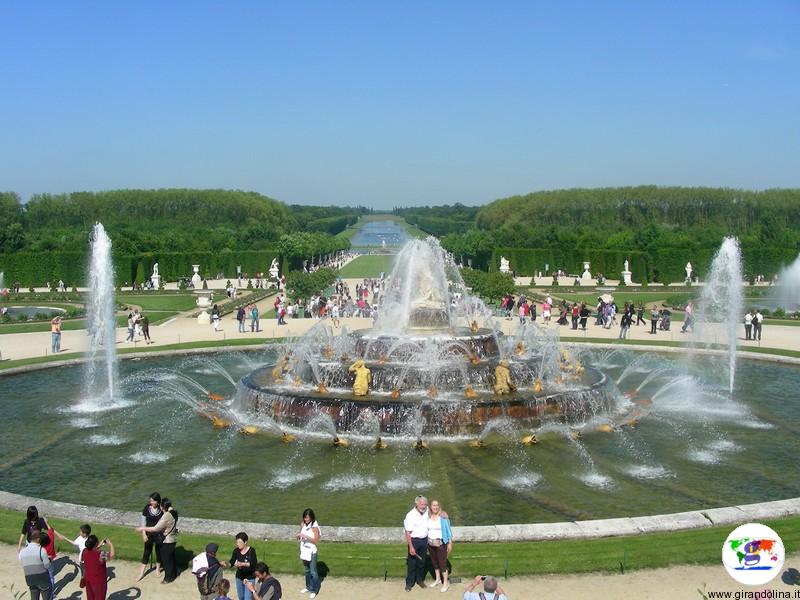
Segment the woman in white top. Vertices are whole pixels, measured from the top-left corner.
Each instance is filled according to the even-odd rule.
[[[300,557],[304,565],[305,583],[305,588],[300,591],[300,593],[310,592],[309,598],[315,598],[319,592],[321,584],[317,568],[318,544],[321,533],[319,525],[316,520],[314,512],[310,507],[303,511],[300,532],[295,536],[300,542]]]
[[[442,511],[439,501],[434,499],[430,503],[428,514],[428,551],[435,574],[435,581],[428,586],[433,587],[442,584],[441,592],[446,592],[449,588],[449,574],[447,564],[447,558],[452,549],[452,541],[448,518]]]

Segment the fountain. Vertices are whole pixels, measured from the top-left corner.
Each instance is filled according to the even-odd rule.
[[[360,422],[378,422],[380,437],[437,438],[442,440],[478,436],[496,419],[511,422],[520,437],[546,421],[581,422],[594,415],[613,413],[619,395],[615,385],[602,372],[558,352],[557,343],[534,325],[525,327],[514,337],[502,335],[485,305],[468,294],[459,273],[434,238],[408,242],[398,255],[383,295],[380,317],[371,331],[335,336],[323,320],[288,350],[277,364],[258,368],[240,381],[235,405],[240,412],[255,411],[294,431],[308,431],[307,424],[326,414],[335,434],[350,435]]]
[[[102,224],[98,223],[93,228],[90,241],[91,249],[88,276],[87,328],[90,336],[88,359],[86,366],[84,384],[86,402],[98,406],[105,400],[111,401],[115,395],[117,374],[114,273],[111,255],[112,244]]]
[[[782,270],[778,278],[780,290],[778,296],[780,305],[787,312],[800,310],[800,255],[792,264]],[[0,283],[0,288],[2,288],[2,283]],[[2,277],[2,273],[0,273],[0,278]]]
[[[729,393],[733,392],[736,368],[737,335],[740,329],[741,314],[743,314],[742,271],[741,254],[738,239],[727,236],[713,259],[708,277],[702,292],[700,304],[699,331],[705,331],[707,324],[720,323],[724,334],[724,342],[727,347],[727,371]]]

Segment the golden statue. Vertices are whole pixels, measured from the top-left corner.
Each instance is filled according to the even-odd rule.
[[[286,353],[276,364],[272,371],[272,376],[274,381],[278,382],[282,380],[284,375],[289,371],[290,353]]]
[[[329,346],[325,346],[322,350],[322,355],[326,358],[328,359],[332,358],[334,353],[332,348]]]
[[[399,388],[393,388],[390,394],[391,399],[396,399],[400,398],[401,394],[401,392]]]
[[[472,333],[477,333],[480,329],[478,324],[476,320],[473,320],[470,326],[470,329]]]
[[[521,356],[525,353],[525,346],[523,342],[518,342],[515,348],[515,353],[516,355]]]
[[[465,389],[465,394],[467,398],[474,398],[478,397],[479,394],[476,392],[472,386],[467,386]]]
[[[533,391],[533,392],[537,394],[542,392],[543,388],[543,384],[541,378],[537,377],[534,382]]]
[[[495,369],[495,381],[494,388],[495,394],[501,395],[508,394],[516,391],[516,386],[512,383],[508,360],[502,359]]]
[[[363,359],[358,359],[349,367],[348,371],[355,374],[355,381],[352,388],[354,396],[366,396],[369,390],[369,386],[371,382],[371,371],[367,368]]]
[[[316,388],[317,393],[322,394],[327,394],[329,390],[328,389],[324,383],[325,382],[320,382],[317,386],[317,390]]]

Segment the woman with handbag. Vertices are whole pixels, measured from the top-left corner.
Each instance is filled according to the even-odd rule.
[[[177,568],[175,560],[175,551],[178,531],[177,527],[178,513],[173,509],[170,499],[164,497],[161,502],[161,509],[163,513],[157,524],[151,527],[144,526],[136,528],[138,532],[155,534],[156,550],[160,557],[164,578],[161,583],[166,584],[173,582],[177,577]]]
[[[434,587],[442,583],[441,592],[446,592],[449,588],[449,574],[447,564],[447,559],[452,549],[452,532],[447,515],[441,509],[439,501],[434,499],[430,503],[428,514],[428,551],[435,574],[435,580],[428,587]]]
[[[320,590],[320,580],[317,567],[318,549],[318,545],[321,533],[319,525],[316,520],[314,512],[310,507],[303,511],[300,531],[296,537],[300,542],[300,558],[304,565],[305,587],[300,593],[310,592],[309,598],[315,598]]]
[[[161,572],[160,548],[156,545],[155,533],[143,533],[142,534],[144,546],[139,576],[137,581],[143,580],[145,570],[150,562],[152,554],[155,550],[156,570],[157,576],[160,576]],[[148,502],[142,510],[141,525],[147,527],[154,527],[159,521],[163,514],[161,507],[161,497],[158,492],[154,492],[148,498]]]

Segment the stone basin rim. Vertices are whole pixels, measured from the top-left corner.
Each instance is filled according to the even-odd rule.
[[[263,343],[232,346],[212,346],[183,349],[157,350],[118,354],[117,359],[124,360],[198,354],[211,354],[229,351],[243,351],[264,350],[273,345],[273,341],[277,342],[279,338],[272,338],[269,342]],[[608,349],[624,349],[636,352],[640,351],[647,352],[672,354],[684,352],[688,349],[683,347],[648,345],[633,345],[629,346],[609,343],[585,342],[568,340],[561,343],[570,346],[583,346]],[[67,366],[81,365],[89,361],[87,357],[62,359],[4,369],[0,369],[0,377],[13,375]],[[749,352],[745,350],[737,350],[737,357],[753,360],[800,366],[800,358],[777,354]],[[700,348],[692,349],[696,354],[718,355],[726,354],[723,350]]]
[[[462,542],[491,542],[546,541],[630,536],[707,528],[796,516],[800,515],[800,497],[774,501],[665,514],[553,523],[507,524],[453,527],[455,538]],[[41,514],[96,524],[136,527],[140,525],[141,513],[55,501],[0,491],[0,507],[24,513],[28,505],[36,505]],[[182,516],[180,529],[184,533],[233,536],[240,531],[247,531],[251,537],[267,541],[294,541],[298,526],[292,524],[272,524],[196,518]],[[326,540],[341,543],[403,543],[402,526],[392,527],[328,526],[324,527]]]

